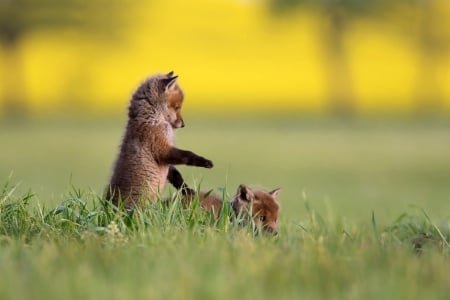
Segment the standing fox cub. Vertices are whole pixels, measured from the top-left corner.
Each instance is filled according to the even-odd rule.
[[[279,209],[279,205],[277,199],[281,188],[268,192],[261,189],[250,188],[242,184],[238,187],[236,195],[232,198],[231,205],[235,216],[241,216],[245,217],[251,215],[255,223],[259,225],[267,232],[277,234],[277,224]],[[223,203],[216,194],[208,194],[204,192],[199,192],[199,201],[203,210],[213,212],[217,220],[219,211],[222,207]],[[182,192],[182,200],[187,207],[193,199],[195,192],[185,186]]]
[[[184,184],[179,182],[179,173],[173,165],[182,164],[209,168],[213,168],[213,163],[209,160],[186,150],[180,150],[174,146],[174,129],[184,127],[184,122],[180,114],[184,96],[176,81],[177,77],[171,72],[165,75],[156,75],[149,78],[140,85],[131,98],[128,114],[128,121],[125,134],[105,198],[117,206],[120,198],[127,209],[140,204],[140,199],[155,198],[158,192],[163,190],[167,179],[178,189]]]

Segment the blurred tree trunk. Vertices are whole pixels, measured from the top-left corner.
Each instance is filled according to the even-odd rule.
[[[355,111],[355,102],[353,92],[351,76],[346,52],[344,42],[344,37],[347,21],[343,12],[336,7],[329,7],[329,9],[325,10],[325,14],[328,19],[324,33],[323,44],[324,42],[326,61],[325,70],[327,85],[328,109],[331,114],[342,117],[349,117],[353,115]]]
[[[327,102],[326,110],[332,115],[343,117],[349,117],[354,115],[356,103],[354,96],[352,79],[344,43],[344,36],[347,28],[348,22],[357,16],[368,13],[365,11],[374,4],[374,0],[317,0],[313,1],[305,0],[270,0],[271,10],[275,16],[283,16],[293,9],[297,9],[303,5],[308,9],[313,9],[319,11],[324,18],[325,22],[323,30],[323,38],[324,54],[325,58],[324,71],[326,84]]]
[[[439,24],[435,23],[435,16],[432,1],[423,3],[422,8],[419,13],[418,36],[418,44],[421,51],[419,61],[415,96],[414,111],[419,116],[425,116],[436,115],[441,111],[443,104],[442,94],[438,80],[437,75],[436,65],[439,59],[441,49],[439,33]]]

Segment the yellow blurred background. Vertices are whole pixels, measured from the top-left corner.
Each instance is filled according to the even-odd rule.
[[[276,114],[393,114],[410,115],[431,114],[436,115],[450,112],[450,2],[446,0],[412,1],[366,1],[376,3],[363,9],[355,9],[350,1],[284,1],[237,0],[107,1],[97,0],[84,5],[78,0],[69,0],[76,5],[66,7],[57,1],[47,0],[33,7],[34,0],[2,1],[1,8],[0,83],[0,109],[2,117],[23,112],[32,115],[44,115],[62,113],[77,114],[123,114],[131,93],[147,75],[175,70],[186,93],[185,111],[213,114],[243,114],[261,111]]]

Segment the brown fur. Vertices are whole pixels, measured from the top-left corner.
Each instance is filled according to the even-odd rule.
[[[270,192],[254,188],[250,188],[242,184],[238,188],[236,195],[232,199],[231,204],[235,216],[252,214],[252,218],[256,224],[260,224],[265,231],[276,234],[278,229],[277,221],[278,221],[279,205],[277,198],[281,189],[276,189]],[[205,198],[206,193],[202,191],[199,194],[199,199],[202,209],[206,211],[212,211],[217,220],[219,211],[222,207],[223,203],[217,195],[211,193]],[[186,207],[193,199],[193,192],[191,189],[189,193],[184,193],[183,200]]]
[[[106,198],[117,205],[120,198],[124,201],[125,207],[129,208],[135,205],[140,205],[139,199],[155,198],[158,192],[163,190],[168,177],[172,178],[172,171],[177,172],[175,168],[170,165],[183,164],[211,168],[213,165],[211,161],[186,150],[181,150],[174,147],[174,129],[185,126],[180,112],[184,97],[183,93],[176,81],[177,76],[173,76],[173,71],[165,75],[156,75],[148,79],[136,90],[131,99],[128,114],[129,118],[117,161],[114,168]]]

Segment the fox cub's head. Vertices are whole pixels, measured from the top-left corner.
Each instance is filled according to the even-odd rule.
[[[165,92],[164,93],[165,100],[167,104],[167,109],[165,117],[166,121],[170,123],[173,128],[181,128],[185,126],[183,119],[181,115],[181,110],[183,102],[184,97],[183,93],[176,80],[178,76],[173,76],[173,72],[171,72],[166,75],[168,77],[162,80],[162,84],[164,87]]]
[[[173,128],[179,128],[184,127],[184,122],[181,115],[181,109],[184,97],[183,93],[177,82],[177,76],[174,76],[173,72],[170,72],[164,75],[156,75],[149,78],[136,90],[132,97],[129,109],[129,117],[133,119],[138,118],[150,121],[158,121],[163,120],[169,122]]]
[[[280,190],[279,188],[269,192],[258,189],[252,189],[242,184],[238,188],[237,193],[233,199],[231,204],[235,214],[237,215],[251,212],[254,222],[262,226],[265,231],[277,234],[277,223],[279,208],[277,200]]]

